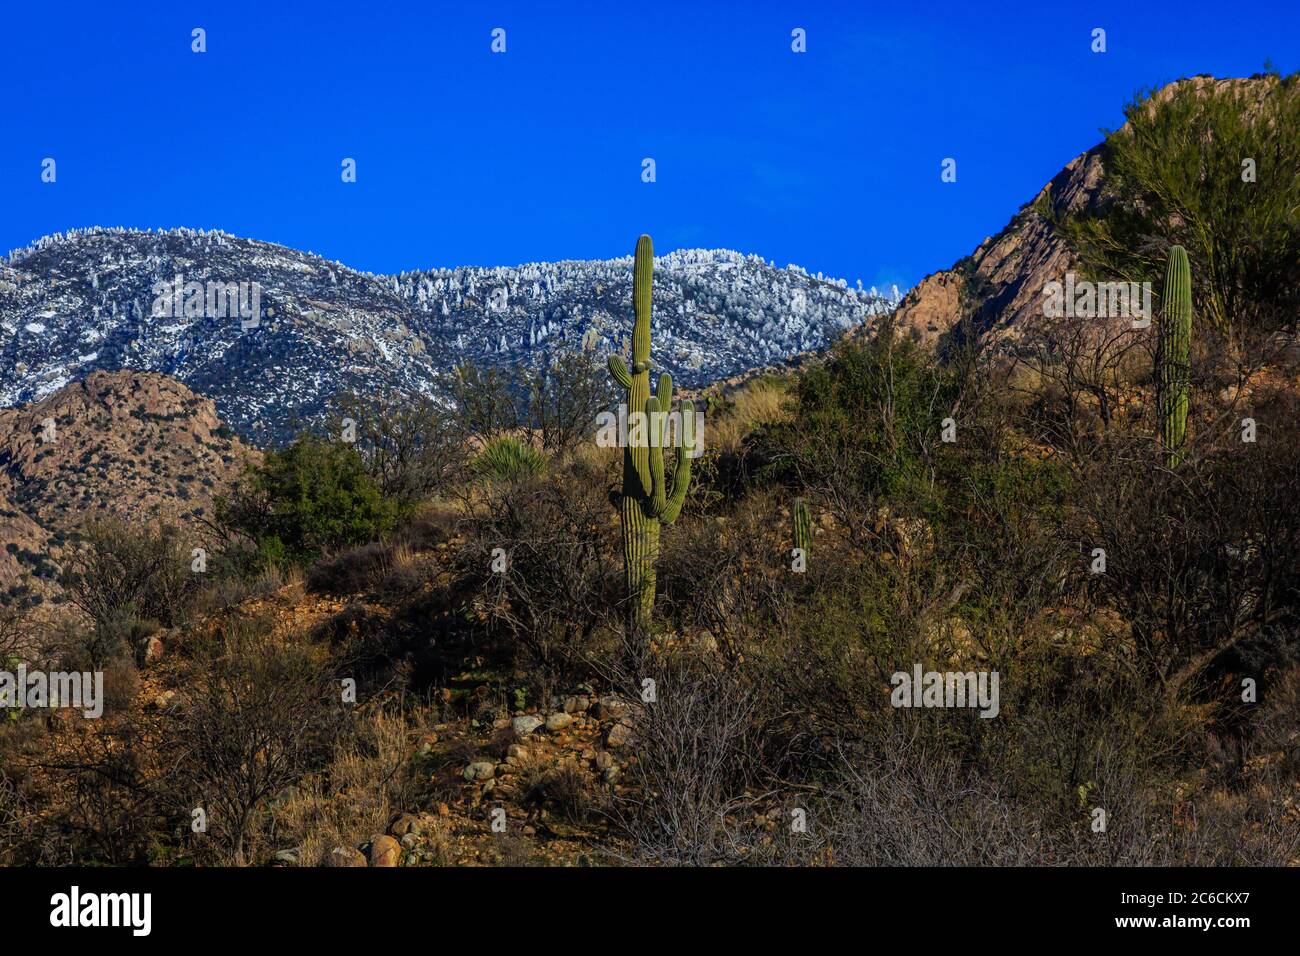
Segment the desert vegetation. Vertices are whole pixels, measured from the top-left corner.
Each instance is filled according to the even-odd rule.
[[[804,368],[693,396],[706,420],[701,457],[597,444],[597,414],[622,402],[655,414],[672,407],[671,379],[651,394],[650,241],[638,245],[630,353],[604,362],[581,350],[511,383],[492,370],[460,368],[438,396],[340,396],[337,418],[264,455],[200,528],[94,523],[65,575],[66,607],[9,607],[0,618],[0,654],[10,661],[104,670],[112,696],[103,719],[15,710],[0,725],[0,861],[11,863],[410,865],[567,863],[685,865],[1298,865],[1300,856],[1300,351],[1295,336],[1294,180],[1262,175],[1294,98],[1294,81],[1277,80],[1257,120],[1232,136],[1260,138],[1261,178],[1245,184],[1234,161],[1222,175],[1262,193],[1254,209],[1278,230],[1231,267],[1190,219],[1155,201],[1125,204],[1123,217],[1075,224],[1083,256],[1097,268],[1125,248],[1124,275],[1156,283],[1161,314],[1146,333],[1082,319],[1042,324],[1011,364],[987,361],[975,339],[937,356],[885,324],[873,338],[847,340]],[[1213,194],[1204,222],[1232,231],[1243,215],[1208,163],[1225,144],[1196,135],[1152,151],[1175,124],[1226,124],[1219,102],[1194,88],[1135,110],[1113,146],[1118,189],[1159,197]],[[895,676],[914,670],[998,675],[996,708],[897,706]],[[192,572],[193,547],[210,554],[204,573]]]

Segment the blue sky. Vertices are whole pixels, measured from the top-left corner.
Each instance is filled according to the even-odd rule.
[[[0,38],[0,78],[7,95],[0,118],[0,252],[45,234],[88,225],[213,228],[305,249],[372,271],[624,255],[648,231],[660,252],[679,247],[726,247],[868,284],[908,286],[971,251],[1073,157],[1122,120],[1122,105],[1136,91],[1188,74],[1250,75],[1270,60],[1285,73],[1300,68],[1300,3],[1112,3],[626,2],[566,3],[418,2],[52,2],[6,4]],[[1107,30],[1107,53],[1090,52],[1093,27]],[[207,30],[207,53],[191,53],[192,28]],[[343,157],[357,160],[357,183],[340,181]],[[945,157],[957,159],[957,183],[939,181]],[[807,53],[791,52],[791,29],[806,29]],[[506,54],[491,53],[491,30],[506,29]],[[43,158],[57,161],[57,183],[41,183]],[[644,157],[655,159],[657,182],[640,181]]]

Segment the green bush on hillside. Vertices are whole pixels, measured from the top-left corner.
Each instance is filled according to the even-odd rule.
[[[266,563],[306,562],[325,552],[377,540],[392,531],[397,521],[398,502],[384,497],[376,483],[366,472],[361,456],[352,445],[325,441],[304,433],[283,449],[268,453],[262,465],[249,471],[241,488],[232,497],[217,499],[217,523],[256,542]]]
[[[1094,211],[1059,223],[1091,273],[1117,280],[1158,282],[1170,245],[1184,245],[1193,266],[1193,297],[1201,316],[1223,332],[1295,321],[1294,303],[1300,294],[1300,175],[1300,73],[1284,77],[1272,73],[1246,81],[1184,81],[1163,98],[1138,98],[1125,108],[1126,125],[1107,134],[1103,156],[1106,178],[1101,203]]]

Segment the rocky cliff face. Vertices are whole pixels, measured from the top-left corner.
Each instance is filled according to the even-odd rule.
[[[1029,202],[1020,209],[1004,229],[994,237],[986,238],[972,254],[949,269],[928,276],[905,296],[895,316],[904,333],[932,347],[938,345],[960,322],[969,321],[972,331],[995,351],[1012,349],[1025,330],[1031,327],[1042,314],[1042,286],[1049,280],[1058,279],[1078,265],[1076,255],[1052,224],[1048,211],[1057,216],[1093,209],[1100,200],[1103,171],[1100,145],[1075,158]]]

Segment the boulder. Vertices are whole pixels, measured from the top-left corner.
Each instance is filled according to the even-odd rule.
[[[625,747],[629,745],[633,736],[631,723],[626,720],[619,720],[610,727],[606,737],[606,745],[616,749]]]
[[[329,867],[367,867],[366,857],[359,851],[354,848],[342,846],[336,846],[326,858],[325,865]]]
[[[516,735],[520,737],[526,737],[542,726],[545,722],[544,718],[537,715],[526,715],[514,718],[512,726]]]
[[[150,637],[146,643],[144,651],[144,663],[149,664],[155,662],[162,658],[164,651],[164,646],[163,641],[156,635]]]
[[[400,838],[409,833],[420,834],[424,828],[417,817],[409,813],[399,813],[390,825],[388,832],[395,837]]]
[[[377,835],[372,837],[370,850],[369,865],[373,867],[395,867],[399,865],[401,854],[401,847],[397,840],[388,835]]]
[[[545,723],[546,730],[550,732],[558,732],[566,728],[573,723],[574,718],[569,713],[561,712],[556,712],[547,717]]]

